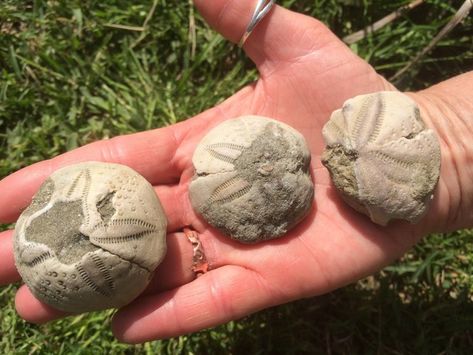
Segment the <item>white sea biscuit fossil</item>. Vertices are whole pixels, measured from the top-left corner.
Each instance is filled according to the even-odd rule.
[[[310,153],[302,135],[290,126],[268,118],[256,116],[245,116],[225,121],[210,131],[199,144],[193,156],[195,174],[189,190],[192,205],[204,218],[207,222],[235,240],[246,243],[252,243],[282,236],[304,218],[310,210],[313,200],[314,189],[310,173]]]
[[[434,132],[425,126],[416,103],[406,95],[398,92],[379,92],[373,94],[358,96],[345,102],[342,109],[335,111],[323,129],[323,135],[327,146],[322,158],[322,163],[328,168],[335,186],[347,203],[357,210],[368,215],[376,224],[385,225],[392,219],[404,219],[416,224],[427,211],[440,175],[440,147]]]
[[[149,282],[157,265],[162,261],[166,251],[165,237],[167,221],[160,203],[151,185],[140,175],[128,167],[116,164],[93,162],[87,162],[65,167],[53,173],[43,184],[30,205],[21,215],[16,225],[14,237],[14,252],[16,265],[24,281],[35,297],[55,308],[66,312],[79,313],[122,306],[130,302],[142,292]]]

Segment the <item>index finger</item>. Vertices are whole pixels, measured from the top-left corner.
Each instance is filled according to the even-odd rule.
[[[176,156],[176,152],[179,145],[179,134],[178,130],[182,130],[182,125],[176,125],[149,131],[117,137],[92,143],[50,159],[32,165],[18,171],[0,181],[0,193],[2,197],[0,205],[0,222],[8,223],[14,221],[22,211],[31,201],[32,196],[36,193],[40,186],[51,173],[60,168],[72,164],[87,161],[98,161],[122,164],[130,167],[142,175],[152,184],[165,184],[177,181],[183,168],[182,164]]]
[[[192,151],[200,138],[210,127],[225,119],[241,115],[242,109],[249,106],[248,102],[252,101],[252,87],[246,87],[219,105],[183,122],[170,126],[149,131],[116,137],[111,139],[95,142],[48,160],[31,165],[7,177],[0,182],[0,223],[9,223],[15,221],[23,210],[31,201],[32,196],[38,191],[39,187],[52,172],[64,166],[85,161],[96,161],[116,163],[129,166],[143,176],[153,185],[174,183],[178,181],[183,171],[191,165]]]

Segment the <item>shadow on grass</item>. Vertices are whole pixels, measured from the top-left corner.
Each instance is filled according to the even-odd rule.
[[[410,262],[404,261],[374,276],[326,295],[298,301],[272,308],[242,319],[215,328],[181,337],[132,346],[118,343],[110,332],[111,311],[93,313],[58,321],[40,326],[28,324],[18,319],[13,308],[13,295],[16,287],[4,288],[0,295],[2,306],[0,313],[2,319],[0,348],[2,353],[66,354],[70,353],[157,354],[348,354],[470,354],[473,347],[473,303],[467,282],[453,283],[447,278],[431,283],[426,282],[427,278],[404,271]]]
[[[351,286],[323,296],[300,301],[267,310],[239,322],[240,330],[234,334],[232,350],[236,354],[300,354],[305,353],[320,354],[469,354],[473,346],[473,303],[467,290],[453,297],[446,290],[433,288],[412,290],[407,294],[397,289],[391,277],[381,277],[377,279],[367,279],[376,284],[374,289],[363,289],[361,285]]]

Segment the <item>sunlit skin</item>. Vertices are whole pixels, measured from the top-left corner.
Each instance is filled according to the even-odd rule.
[[[112,325],[115,334],[120,340],[133,343],[185,334],[236,319],[264,308],[301,298],[318,295],[343,286],[375,272],[402,255],[426,234],[433,231],[444,231],[473,225],[473,154],[473,150],[466,142],[473,137],[473,104],[467,100],[467,92],[473,92],[473,73],[466,74],[410,96],[419,103],[425,122],[439,134],[442,151],[442,170],[434,201],[428,214],[418,225],[395,221],[387,227],[375,226],[368,218],[354,211],[339,198],[331,183],[327,170],[319,162],[324,145],[320,131],[334,110],[340,108],[344,101],[359,94],[395,89],[369,65],[354,54],[322,24],[314,19],[276,6],[269,15],[261,22],[245,44],[244,50],[257,66],[261,77],[258,81],[238,92],[221,104],[181,123],[168,127],[93,143],[49,160],[38,163],[14,173],[0,182],[0,222],[14,222],[47,176],[60,167],[80,161],[105,161],[125,164],[136,170],[153,184],[168,216],[168,253],[144,295],[116,313]],[[315,197],[312,211],[302,223],[281,239],[256,245],[242,245],[230,240],[208,225],[193,211],[188,198],[188,186],[193,174],[191,158],[197,143],[210,129],[224,120],[247,114],[269,116],[291,125],[304,135],[311,149]],[[252,14],[255,0],[195,0],[195,4],[208,23],[232,42],[238,42]],[[16,296],[16,308],[21,317],[33,323],[41,323],[66,316],[35,299],[26,287],[22,285]],[[20,280],[14,265],[12,249],[12,230],[0,234],[0,284],[6,284]],[[182,231],[187,226],[198,232],[211,270],[197,279],[192,271],[192,246]]]

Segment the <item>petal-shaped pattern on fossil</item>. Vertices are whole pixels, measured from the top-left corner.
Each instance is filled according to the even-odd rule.
[[[109,297],[111,296],[111,292],[112,290],[102,287],[99,286],[92,278],[91,273],[88,272],[81,263],[76,263],[75,267],[78,273],[84,282],[89,288],[98,293],[104,296]]]
[[[21,259],[20,262],[25,264],[26,266],[30,267],[34,267],[39,264],[42,263],[48,259],[52,258],[53,256],[52,252],[49,251],[49,250],[40,254],[29,261],[24,260],[26,259]]]
[[[73,179],[71,184],[67,187],[66,198],[75,200],[79,198],[86,201],[91,185],[91,174],[89,169],[84,169],[79,171],[75,178]]]
[[[18,256],[18,262],[27,266],[32,267],[54,256],[54,253],[47,247],[40,244],[36,244],[30,243],[20,250],[15,252]]]
[[[374,94],[364,98],[360,104],[353,108],[354,103],[343,106],[342,112],[347,122],[346,126],[351,127],[350,131],[350,137],[354,147],[359,147],[367,143],[375,140],[379,134],[384,117],[384,112],[385,106],[383,96],[380,94]]]
[[[41,187],[30,206],[19,218],[14,232],[14,251],[16,265],[23,279],[35,296],[44,302],[60,310],[75,313],[123,306],[139,295],[148,284],[153,271],[165,256],[166,219],[161,205],[152,187],[144,178],[126,166],[95,162],[87,162],[65,167],[52,174]]]
[[[115,234],[114,236],[104,236],[93,239],[98,243],[103,244],[124,244],[133,241],[139,240],[155,232],[155,230],[146,230],[139,232],[126,234],[126,233]]]
[[[208,204],[212,204],[216,202],[225,203],[230,202],[244,195],[249,192],[251,188],[251,184],[243,179],[237,176],[225,182],[216,189],[209,198]]]
[[[230,143],[217,143],[213,144],[207,145],[207,149],[214,158],[219,159],[225,162],[229,163],[233,163],[237,157],[241,154],[245,147],[241,145]]]
[[[90,236],[91,240],[94,240],[99,243],[104,240],[108,240],[108,243],[123,243],[129,240],[136,240],[150,233],[156,232],[157,228],[152,224],[137,218],[125,218],[123,219],[118,219],[112,220],[108,223],[101,223],[96,225]]]
[[[241,242],[252,243],[282,236],[306,216],[313,202],[313,186],[309,171],[310,153],[301,134],[283,123],[259,116],[246,116],[226,121],[209,132],[197,147],[193,157],[193,162],[196,172],[189,189],[190,199],[193,206],[210,224],[219,229],[225,234]]]
[[[385,167],[376,170],[381,165],[374,159],[360,158],[360,164],[365,168],[357,170],[359,191],[359,197],[365,201],[364,204],[370,217],[374,222],[385,226],[392,219],[404,219],[410,222],[415,223],[424,215],[432,193],[425,193],[425,188],[415,189],[409,188],[414,182],[424,186],[427,179],[423,176],[421,172],[406,181],[399,180],[399,174],[395,174],[391,169],[388,174]],[[383,185],[375,183],[377,181],[383,181]]]
[[[113,278],[111,275],[110,270],[106,267],[104,262],[97,254],[93,253],[92,252],[91,257],[96,267],[96,268],[102,276],[105,281],[108,290],[113,291],[115,288],[115,286]]]
[[[156,234],[160,231],[157,227],[151,223],[137,218],[127,218],[123,219],[113,219],[106,223],[100,223],[94,227],[89,236],[92,243],[127,260],[132,260],[143,268],[152,269],[153,265],[146,261],[149,252],[147,246],[152,245],[156,239]],[[127,246],[125,249],[123,246]]]
[[[65,198],[68,200],[76,200],[80,199],[85,204],[87,202],[92,181],[91,180],[91,174],[89,169],[84,169],[79,171],[75,178],[73,179],[71,184],[66,189]],[[83,208],[85,224],[89,224],[90,213],[88,208]]]
[[[359,149],[369,143],[383,144],[385,142],[395,140],[398,138],[405,137],[410,134],[417,134],[426,128],[420,116],[418,108],[412,100],[406,96],[400,98],[397,92],[382,92],[368,95],[363,95],[347,100],[342,109],[335,111],[322,131],[327,145],[341,144],[347,147],[349,146],[353,149]],[[340,137],[349,136],[350,144]],[[332,127],[334,123],[342,132],[335,133],[337,127]],[[396,116],[395,120],[391,119]]]
[[[33,294],[49,304],[53,303],[54,307],[68,312],[77,313],[109,307],[118,307],[130,301],[128,293],[136,288],[143,289],[143,283],[149,279],[149,272],[142,268],[126,261],[119,257],[100,250],[84,255],[80,262],[64,267],[55,257],[48,259],[44,262],[37,265],[35,269],[37,276],[32,278],[26,277],[25,281]],[[88,300],[85,304],[83,299]]]
[[[67,199],[68,198],[71,198],[72,195],[75,191],[79,182],[84,175],[85,171],[83,170],[81,170],[73,180],[66,194]]]
[[[440,169],[440,146],[433,131],[425,128],[416,105],[409,97],[397,92],[382,92],[373,94],[359,96],[349,100],[345,103],[342,110],[337,110],[322,130],[327,146],[321,161],[329,170],[336,187],[343,195],[346,201],[356,209],[369,215],[374,222],[384,225],[391,219],[405,219],[413,223],[418,221],[426,212],[439,177]]]

